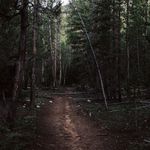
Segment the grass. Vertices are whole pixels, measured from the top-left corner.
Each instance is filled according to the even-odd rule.
[[[141,103],[121,103],[113,104],[113,103],[109,105],[109,111],[106,111],[104,105],[100,103],[92,102],[90,103],[86,101],[77,101],[78,105],[81,105],[81,108],[91,117],[96,120],[100,120],[104,125],[106,129],[116,137],[120,137],[116,139],[118,143],[126,143],[127,149],[128,150],[149,150],[150,148],[150,143],[146,142],[144,142],[145,139],[149,139],[150,137],[150,107],[144,107],[145,105]]]

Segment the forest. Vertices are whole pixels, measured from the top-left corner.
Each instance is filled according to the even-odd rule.
[[[70,0],[66,1],[60,0],[0,0],[0,150],[150,150],[150,0]]]

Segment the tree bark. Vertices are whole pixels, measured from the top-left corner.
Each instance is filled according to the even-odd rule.
[[[26,38],[28,18],[28,8],[27,10],[28,4],[28,0],[22,0],[20,12],[21,21],[20,30],[20,39],[19,44],[18,59],[16,63],[16,69],[13,88],[12,93],[12,99],[9,113],[8,114],[8,120],[12,121],[13,122],[15,116],[16,110],[16,103],[19,93],[21,90],[21,85],[23,84],[21,84],[23,77],[24,65],[26,50]]]
[[[117,58],[116,61],[117,71],[116,69],[117,73],[116,71],[117,77],[117,82],[116,80],[117,84],[118,100],[121,101],[121,57],[120,59],[121,55],[120,39],[120,35],[121,23],[120,14],[121,0],[114,0],[114,14],[113,12],[114,18],[114,47],[116,50],[116,51],[118,54],[116,58]]]
[[[126,17],[126,45],[127,59],[127,97],[130,98],[130,56],[129,41],[129,0],[127,0],[126,3],[127,12]]]
[[[30,101],[30,107],[33,108],[35,104],[35,92],[36,88],[35,81],[36,83],[36,78],[35,73],[36,75],[36,68],[35,70],[36,66],[36,61],[37,45],[37,15],[38,11],[37,13],[38,9],[37,11],[38,5],[38,0],[34,0],[34,4],[33,17],[33,42],[32,57],[33,55],[32,64],[31,79],[31,86]]]

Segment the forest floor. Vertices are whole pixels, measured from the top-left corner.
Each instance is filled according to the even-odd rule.
[[[89,117],[88,117],[83,113],[79,110],[79,105],[75,104],[73,99],[72,94],[75,96],[71,89],[67,88],[64,93],[54,95],[45,102],[39,110],[37,116],[38,119],[37,124],[37,130],[36,149],[39,150],[115,150],[113,149],[120,150],[125,150],[125,142],[124,145],[119,146],[115,144],[115,138],[105,129],[105,125],[103,124],[99,121],[95,121]],[[47,97],[50,97],[50,95],[47,94]]]
[[[114,102],[109,101],[109,109],[110,110],[106,111],[104,106],[103,101],[94,90],[82,91],[76,88],[44,89],[46,88],[37,90],[36,99],[36,108],[33,110],[29,109],[28,104],[29,102],[28,91],[24,91],[24,102],[21,98],[17,112],[17,117],[14,126],[13,130],[11,130],[5,126],[0,125],[0,150],[150,150],[150,106],[149,100],[138,100],[129,102],[124,100],[121,102]]]

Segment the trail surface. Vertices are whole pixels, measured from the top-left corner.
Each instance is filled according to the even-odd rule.
[[[38,129],[36,147],[37,150],[112,150],[112,144],[110,144],[110,140],[108,134],[101,125],[99,125],[95,122],[90,119],[79,113],[78,108],[73,102],[73,98],[69,95],[69,91],[65,91],[67,92],[63,95],[53,95],[53,100],[51,101],[52,100],[47,101],[45,105],[43,106],[42,107],[38,113],[38,123],[37,121]]]

